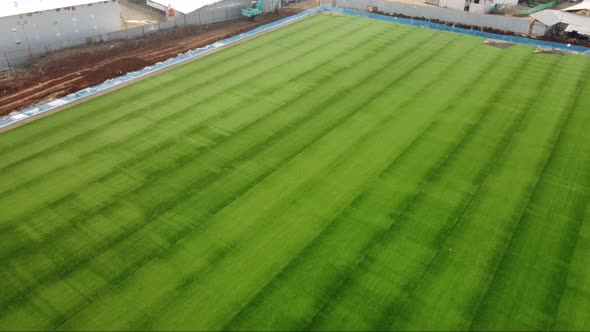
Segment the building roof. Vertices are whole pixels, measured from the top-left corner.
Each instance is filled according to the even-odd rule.
[[[561,22],[566,24],[573,25],[590,28],[590,17],[581,15],[579,15],[567,12],[561,12],[559,16],[561,17]]]
[[[562,9],[562,11],[571,11],[586,10],[590,10],[590,0],[586,0],[578,4]]]
[[[537,12],[530,15],[530,16],[544,24],[548,26],[552,26],[558,23],[563,23],[568,25],[565,30],[569,32],[576,31],[581,34],[590,35],[590,17],[557,10],[548,10],[550,9]]]
[[[566,27],[565,31],[570,32],[576,31],[578,33],[584,35],[590,36],[590,27],[586,26],[582,26],[574,25],[571,24]]]
[[[559,16],[559,11],[553,10],[551,10],[547,9],[549,10],[544,10],[534,13],[530,14],[530,16],[544,24],[548,26],[552,26],[560,22],[561,22],[561,20]]]
[[[4,17],[37,12],[61,8],[70,7],[87,4],[102,2],[106,0],[0,0],[0,17]]]
[[[550,26],[561,22],[567,24],[590,27],[590,17],[557,10],[548,9],[531,14],[530,16],[543,23],[546,25]]]
[[[168,8],[170,6],[176,11],[184,14],[188,14],[193,12],[203,7],[222,1],[223,0],[152,0],[148,1],[149,5],[157,4],[154,7],[162,9]]]

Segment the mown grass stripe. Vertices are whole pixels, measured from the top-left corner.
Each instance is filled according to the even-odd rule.
[[[12,200],[19,200],[18,195],[17,197],[14,193],[10,198]],[[26,195],[26,192],[20,192],[22,193],[18,193],[21,195]],[[11,217],[12,219],[12,216],[11,215],[7,215],[6,218]],[[15,211],[11,211],[13,214],[18,212]],[[170,117],[172,117],[175,115],[170,115]]]
[[[0,330],[89,329],[248,329],[407,329],[446,328],[495,327],[553,326],[572,329],[587,326],[590,288],[586,266],[589,210],[583,211],[590,188],[583,180],[590,179],[582,149],[590,133],[583,130],[587,112],[581,112],[588,84],[581,85],[576,110],[566,109],[586,58],[574,55],[534,55],[532,47],[517,45],[503,50],[484,46],[481,39],[358,18],[319,16],[287,27],[6,133],[0,144],[0,167],[53,148],[0,174],[1,191],[22,188],[0,199],[0,219],[8,221],[0,231],[0,301],[16,300],[0,307]],[[537,278],[526,277],[533,252],[546,257]],[[566,121],[542,175],[538,175],[560,121]],[[528,112],[510,141],[502,140],[524,112]],[[171,98],[177,90],[191,87],[190,94]],[[501,269],[493,283],[486,284],[494,268]],[[495,165],[488,175],[481,172],[494,159]],[[477,300],[484,298],[480,312],[473,312]],[[80,140],[54,148],[77,135]],[[506,143],[502,157],[492,157]],[[536,176],[540,176],[533,194],[529,196]],[[14,199],[28,191],[27,201]],[[543,80],[552,67],[551,81]],[[222,73],[235,73],[234,81]]]
[[[192,77],[200,73],[191,71],[194,62],[181,67],[177,70],[190,71],[183,78],[175,80],[175,84],[166,86],[159,86],[158,93],[152,93],[119,103],[105,112],[103,108],[95,110],[91,108],[77,114],[85,114],[83,124],[90,124],[91,128],[83,127],[68,128],[66,133],[53,132],[49,135],[45,135],[44,141],[30,140],[19,143],[27,155],[8,164],[2,163],[2,171],[6,172],[14,169],[23,163],[61,148],[74,146],[80,143],[82,137],[99,132],[106,127],[128,121],[136,120],[139,115],[154,120],[159,120],[159,118],[149,118],[148,114],[156,112],[165,118],[169,117],[167,113],[158,112],[160,107],[168,107],[177,113],[191,108],[181,104],[179,109],[178,103],[186,103],[187,99],[195,89],[209,89],[217,87],[211,83],[223,84],[224,80],[229,81],[233,84],[250,83],[255,75],[242,77],[241,72],[253,72],[260,67],[267,67],[269,60],[261,61],[269,58],[273,61],[281,61],[288,64],[289,59],[296,58],[298,52],[304,51],[306,48],[298,47],[294,44],[283,48],[278,48],[270,54],[263,53],[253,58],[251,63],[242,64],[238,62],[235,69],[230,65],[227,71],[220,72],[211,77],[205,73],[203,81],[196,80]],[[323,31],[317,31],[310,35],[303,33],[298,37],[302,41],[310,38],[315,42],[320,42],[322,36],[339,26],[335,25]],[[55,135],[59,139],[68,138],[64,141],[52,142],[51,134]],[[14,158],[15,154],[3,159],[7,162]],[[110,93],[108,97],[102,96],[96,99],[110,98]],[[232,78],[240,76],[241,80],[236,80]],[[59,116],[69,111],[64,112],[60,112]],[[55,128],[56,131],[65,128]],[[314,46],[307,43],[307,47]],[[217,95],[224,91],[217,91]],[[216,95],[207,97],[212,99]],[[181,85],[180,90],[176,85]],[[232,51],[231,47],[226,51]],[[47,117],[41,120],[46,121]],[[231,88],[236,86],[227,86]]]
[[[32,139],[42,135],[46,137],[60,130],[72,129],[70,121],[74,121],[83,117],[85,120],[103,117],[107,114],[115,113],[125,108],[130,100],[136,103],[139,99],[146,105],[155,100],[162,98],[162,93],[172,92],[176,90],[173,85],[161,87],[165,84],[181,81],[191,78],[198,72],[206,78],[209,83],[214,82],[214,80],[225,75],[242,66],[247,66],[255,63],[274,53],[267,54],[268,49],[264,49],[260,53],[260,44],[270,43],[292,33],[296,29],[301,41],[306,41],[308,29],[312,29],[316,26],[326,25],[327,17],[320,15],[315,17],[295,23],[287,29],[281,29],[275,33],[266,35],[247,43],[243,43],[222,52],[218,52],[215,57],[207,57],[166,73],[127,87],[124,92],[117,90],[110,93],[108,97],[99,98],[88,101],[85,105],[89,110],[88,112],[72,113],[60,112],[60,116],[56,115],[41,121],[51,123],[52,126],[42,125],[40,121],[28,124],[20,129],[19,141],[12,141],[8,139],[0,141],[0,154],[5,158],[4,154],[12,152],[15,147],[20,147],[24,144],[38,145],[43,142]],[[228,61],[232,61],[232,65],[221,71],[218,65],[227,64]],[[47,127],[47,130],[37,131],[38,127]],[[206,76],[208,72],[216,73],[213,77]],[[65,121],[58,126],[54,126],[57,121]],[[22,131],[29,131],[28,136],[23,135]],[[250,56],[249,52],[253,52],[255,56]],[[329,24],[323,28],[330,28]],[[321,34],[313,34],[318,37]],[[287,49],[292,48],[288,44]],[[9,133],[2,136],[10,136]],[[146,85],[151,87],[146,89]],[[10,144],[5,147],[4,144]],[[233,62],[237,57],[237,61]],[[148,98],[144,98],[147,94]]]
[[[212,222],[208,223],[208,225],[210,225],[214,226],[216,224],[215,223],[210,223]],[[330,128],[330,132],[334,130],[336,128],[334,127],[335,128]],[[371,78],[374,79],[376,79],[374,78],[376,77],[371,75]],[[350,114],[351,117],[353,115],[356,114],[356,111],[355,113]],[[202,234],[204,232],[202,231],[198,234]],[[385,74],[381,73],[381,77],[382,76]],[[386,68],[390,66],[385,66]],[[349,119],[349,117],[346,118]],[[82,316],[85,317],[85,316],[86,315]]]
[[[508,124],[499,142],[493,150],[491,155],[482,168],[477,171],[474,178],[475,186],[475,191],[465,196],[454,208],[454,213],[448,217],[447,225],[442,228],[436,236],[435,243],[444,243],[457,227],[464,216],[480,192],[481,186],[489,172],[495,167],[509,146],[519,129],[528,113],[532,107],[518,113],[511,123]],[[404,297],[401,301],[390,304],[389,308],[383,313],[382,321],[389,327],[393,324],[398,316],[403,310],[403,306],[412,295],[413,290],[419,285],[421,281],[432,267],[433,264],[437,262],[437,258],[448,249],[444,246],[439,246],[433,255],[429,259],[424,269],[416,279],[412,282],[413,286],[407,291]],[[507,90],[501,90],[492,99],[498,98]],[[529,102],[536,100],[538,96],[532,94],[529,98]],[[523,63],[521,69],[517,74],[524,72],[527,65]],[[390,313],[395,312],[395,314]]]
[[[250,123],[247,128],[242,128],[242,130],[247,130],[245,129],[252,128],[250,127],[256,123]],[[173,161],[172,165],[179,166],[178,161]],[[156,178],[158,174],[153,174],[152,176],[148,176],[148,178]],[[86,212],[82,214],[87,217],[89,212],[92,212],[90,211],[86,211]],[[325,76],[325,79],[332,79],[331,75],[327,75],[329,76]],[[364,61],[367,59],[362,57],[358,59],[360,60],[359,61],[362,59]],[[345,69],[346,68],[341,68],[340,71]],[[169,172],[169,170],[164,170],[165,172]],[[312,115],[317,115],[318,113],[314,114],[309,114]],[[61,231],[57,230],[56,232],[58,233]],[[282,110],[285,107],[281,107]],[[160,169],[158,173],[162,171]],[[326,104],[330,102],[328,100],[328,102]],[[288,112],[288,109],[284,109],[287,110]],[[311,90],[312,89],[308,90],[311,91]],[[265,139],[268,140],[268,138]],[[294,127],[296,126],[291,126]],[[187,134],[189,133],[184,133]]]
[[[253,307],[266,303],[265,298],[270,296],[271,292],[277,288],[277,284],[286,279],[294,275],[304,262],[308,256],[312,255],[314,250],[319,250],[326,237],[330,235],[340,222],[344,221],[343,216],[350,212],[351,207],[358,205],[367,198],[373,188],[367,187],[357,193],[349,204],[343,208],[321,229],[319,233],[315,236],[286,264],[269,280],[264,284],[262,288],[235,313],[222,330],[229,330],[242,329],[242,323],[252,318],[255,311]],[[404,159],[404,157],[417,142],[426,139],[427,135],[438,123],[438,118],[442,117],[447,112],[451,110],[451,107],[445,107],[437,113],[436,118],[433,118],[427,126],[406,145],[402,149],[400,153],[391,160],[387,165],[375,178],[381,177],[399,162]],[[437,79],[449,74],[454,67],[463,61],[460,57],[456,57],[456,61],[453,63],[442,72],[435,75],[435,78],[424,85],[423,91],[429,91],[437,83]],[[286,325],[292,323],[292,318],[273,322],[280,325],[274,325],[275,328],[284,329],[299,329],[303,326],[296,326]],[[418,99],[410,98],[404,103],[395,108],[403,109],[407,108],[410,104],[415,103]],[[470,49],[472,50],[467,51],[468,56],[475,48]],[[490,65],[487,69],[491,69]]]
[[[232,71],[231,76],[226,73],[221,73],[201,83],[193,84],[188,84],[181,89],[176,88],[171,95],[167,95],[164,90],[152,95],[159,99],[150,103],[141,99],[144,106],[127,111],[115,112],[115,118],[107,118],[105,113],[100,114],[100,121],[84,121],[92,124],[93,128],[72,136],[65,140],[15,161],[1,168],[2,176],[7,178],[16,176],[19,168],[24,167],[23,163],[34,161],[46,155],[59,150],[73,149],[78,145],[84,144],[86,140],[94,139],[93,135],[100,134],[106,127],[123,126],[130,121],[144,120],[142,117],[155,121],[146,130],[157,126],[159,121],[173,119],[176,115],[195,110],[195,105],[191,104],[177,109],[170,113],[164,113],[162,118],[150,118],[148,113],[153,110],[158,111],[159,107],[175,108],[175,101],[183,101],[180,97],[190,95],[189,91],[210,86],[214,82],[223,85],[220,81],[224,79],[231,81],[231,85],[226,88],[231,89],[237,89],[244,85],[247,86],[253,83],[252,79],[259,75],[263,75],[273,68],[261,60],[270,56],[272,60],[280,59],[279,65],[288,63],[299,57],[304,57],[315,51],[318,45],[323,46],[319,37],[337,29],[339,25],[325,31],[319,31],[311,36],[301,36],[311,38],[317,45],[308,42],[304,47],[297,47],[293,45],[278,50],[273,54],[263,56],[252,64],[239,66],[237,70]],[[242,71],[255,71],[259,68],[270,67],[266,70],[244,77],[240,80],[236,80],[232,77],[239,76]],[[224,91],[220,90],[210,96],[200,96],[199,104],[203,104],[215,99]],[[51,144],[51,140],[47,139],[41,142],[29,141],[39,147],[45,144]],[[351,26],[349,31],[354,31],[355,26]],[[185,79],[190,80],[192,76],[188,75]],[[182,81],[176,81],[175,84],[182,84]],[[21,151],[30,151],[24,147]],[[124,103],[120,107],[124,107],[128,104]],[[69,131],[75,134],[75,129]],[[55,163],[59,164],[60,160],[58,159]],[[246,99],[246,103],[252,101]]]
[[[446,260],[453,260],[453,252],[439,250],[439,257],[429,266],[420,282],[414,289],[414,293],[395,323],[394,328],[403,328],[409,324],[413,324],[428,310],[440,320],[441,326],[448,328],[467,328],[476,305],[473,301],[477,301],[480,293],[473,288],[478,286],[478,280],[468,280],[471,275],[475,278],[484,276],[480,273],[481,269],[467,269],[461,277],[466,287],[459,292],[455,291],[452,295],[432,284],[430,280],[438,277],[459,278],[453,274],[441,276],[448,270],[444,265]],[[475,210],[480,209],[485,204],[493,204],[494,200],[488,200],[492,189],[500,183],[497,173],[499,169],[506,170],[506,165],[514,159],[519,160],[515,149],[521,148],[527,144],[522,133],[527,130],[532,130],[531,124],[535,120],[539,121],[539,116],[534,112],[529,112],[533,105],[539,102],[542,92],[547,96],[548,89],[542,85],[553,73],[550,67],[545,67],[543,71],[539,71],[534,74],[543,73],[540,79],[536,79],[537,87],[531,90],[537,92],[537,97],[529,100],[527,107],[526,117],[522,116],[517,121],[518,126],[514,128],[515,132],[505,146],[498,160],[478,185],[476,195],[468,209],[464,211],[457,223],[460,223],[449,236],[445,237],[444,242],[439,247],[462,251],[461,245],[476,239],[462,239],[463,243],[457,243],[456,237],[465,237],[465,229],[471,229],[482,222],[468,224]],[[433,296],[440,296],[440,301],[429,306],[417,309],[417,299]],[[520,209],[522,199],[519,190],[515,190],[515,199],[504,207],[506,214],[512,208]],[[439,308],[450,301],[456,304],[443,312]],[[534,156],[542,159],[529,158],[529,162],[542,162],[545,154]],[[474,258],[485,257],[483,248]],[[499,239],[490,235],[487,240]],[[503,220],[510,220],[499,217],[498,224]],[[488,253],[488,258],[495,255],[492,253]],[[541,139],[549,139],[549,137],[541,137]],[[515,189],[519,189],[519,185],[515,185]],[[522,190],[528,187],[523,185]],[[479,266],[475,263],[470,266]],[[526,136],[529,140],[531,136]],[[458,297],[462,301],[457,301]]]
[[[188,129],[180,131],[177,135],[167,138],[162,142],[157,142],[151,149],[147,148],[145,151],[139,152],[131,159],[124,161],[108,173],[99,176],[98,181],[102,181],[120,172],[120,168],[128,168],[138,164],[148,162],[152,158],[157,158],[159,153],[164,152],[164,149],[169,149],[173,148],[173,142],[178,140],[178,138],[187,135],[194,135],[200,130],[206,129],[209,124],[216,120],[220,120],[219,117],[229,113],[234,112],[234,109],[228,109],[227,111],[204,123],[190,124]],[[315,69],[333,60],[327,59],[327,60],[309,69],[302,73],[298,74],[295,79],[299,79],[310,73]],[[268,113],[270,115],[285,109],[286,103]],[[214,142],[203,147],[196,147],[200,149],[206,148],[211,150],[218,141]],[[367,43],[366,39],[363,41],[365,48],[370,47],[371,43],[378,42],[371,39]],[[346,49],[346,52],[354,50],[360,50],[357,43],[351,47]],[[97,150],[92,152],[87,152],[82,156],[85,159],[98,152]],[[127,144],[129,142],[116,142],[109,145],[108,148],[116,148],[119,143]],[[299,94],[296,98],[292,98],[289,102],[302,98],[309,93],[304,94]],[[16,253],[14,251],[1,255],[0,258],[5,257]],[[17,223],[22,224],[27,217],[26,216],[15,222],[13,224]],[[329,77],[332,75],[337,75],[337,72],[328,72],[325,77]],[[6,228],[0,232],[0,236],[6,233]],[[311,92],[312,86],[306,88],[307,92]],[[293,78],[289,78],[289,83],[294,83]],[[239,130],[250,128],[252,126],[247,126]],[[270,88],[269,91],[262,91],[263,94],[270,92]],[[55,233],[62,232],[58,228]],[[83,214],[85,215],[91,211],[86,211]],[[286,90],[293,90],[287,86]],[[132,137],[131,144],[135,143]],[[189,150],[190,155],[195,153]],[[150,179],[150,174],[145,177]],[[14,231],[12,228],[7,231]],[[322,83],[323,80],[317,81]],[[355,41],[355,38],[350,39]]]
[[[348,89],[353,90],[357,86],[361,85],[365,81],[367,81],[372,78],[374,78],[374,73],[367,73],[365,77],[367,78],[363,81],[353,83],[353,85]],[[324,105],[328,106],[339,97],[333,96],[325,101]],[[403,54],[401,51],[396,53],[394,59],[398,60],[403,57],[407,57],[407,54]],[[188,193],[184,190],[180,190],[178,193],[184,197]],[[188,188],[194,185],[196,183],[188,183],[184,188]],[[289,130],[293,130],[299,126],[303,124],[299,124],[298,126],[294,126],[286,129]],[[413,43],[417,48],[419,44],[419,41],[414,41]],[[149,212],[146,214],[151,215],[151,217],[157,216]],[[243,154],[248,154],[252,152],[247,150]],[[156,206],[153,210],[160,210]],[[393,48],[397,45],[392,45],[389,47]],[[65,272],[69,273],[73,271],[67,270]],[[212,181],[212,178],[209,178],[208,181]],[[306,118],[306,120],[311,120],[311,118]],[[266,143],[270,143],[268,139]],[[321,110],[325,107],[320,107]],[[252,148],[248,149],[252,151]]]
[[[557,125],[558,129],[555,140],[549,147],[549,152],[528,199],[526,206],[518,218],[518,222],[485,292],[480,301],[471,324],[471,329],[507,328],[501,325],[492,325],[500,315],[509,315],[504,318],[506,322],[510,321],[510,317],[525,313],[527,325],[522,325],[523,328],[532,328],[541,329],[550,328],[553,324],[554,314],[545,316],[534,315],[535,311],[542,313],[550,307],[554,313],[557,307],[560,291],[554,293],[556,288],[564,289],[559,285],[560,279],[563,286],[563,276],[567,274],[567,268],[562,268],[557,271],[553,271],[553,259],[549,256],[543,257],[542,262],[535,263],[535,270],[540,269],[546,271],[547,276],[553,280],[546,281],[541,276],[537,276],[536,285],[547,292],[537,291],[540,296],[545,296],[545,304],[542,300],[525,305],[511,306],[509,300],[502,298],[507,295],[506,288],[518,291],[527,288],[522,279],[515,278],[518,274],[526,271],[526,262],[533,263],[539,252],[529,252],[529,257],[522,253],[527,251],[516,247],[528,243],[524,237],[534,231],[541,232],[538,228],[531,228],[532,224],[539,216],[532,215],[530,210],[537,200],[542,200],[547,191],[543,190],[544,181],[542,175],[550,171],[551,167],[561,162],[555,159],[559,149],[572,143],[566,143],[567,129],[572,126],[573,114],[579,102],[582,89],[584,75],[580,73],[578,77],[573,77],[568,73],[562,75],[562,79],[556,74],[554,85],[550,85],[547,89],[552,91],[557,84],[566,91],[571,90],[564,87],[570,84],[573,88],[572,98],[568,101],[563,102],[564,116]],[[562,222],[547,225],[543,228],[543,232],[550,232],[553,237],[561,238],[560,243],[564,243],[565,248],[561,250],[554,248],[553,253],[566,256],[556,261],[569,262],[576,242],[568,244],[571,239],[566,235],[578,233],[581,227],[586,200],[582,195],[579,202],[573,206],[571,212],[566,209],[561,211],[573,213],[571,221],[560,230],[557,226],[561,226]],[[514,272],[514,267],[510,265],[511,260],[518,260],[518,268]],[[494,307],[499,305],[511,308],[510,312]],[[512,281],[505,281],[506,273],[510,273]],[[585,68],[584,74],[590,73],[590,63]],[[528,299],[524,296],[518,296],[522,302]],[[532,271],[530,277],[534,278],[537,273]],[[516,286],[516,281],[521,281],[520,285]],[[525,284],[531,281],[528,277]],[[550,111],[556,110],[552,106]],[[515,257],[516,252],[521,253]]]
[[[377,255],[385,249],[380,247],[383,242],[394,243],[392,237],[399,235],[401,224],[408,213],[417,207],[424,198],[423,193],[427,191],[427,188],[440,178],[439,172],[445,169],[463,150],[474,138],[478,136],[478,132],[487,122],[494,113],[491,107],[485,106],[480,109],[476,118],[468,127],[464,134],[458,138],[458,141],[451,145],[449,149],[438,162],[434,163],[423,180],[411,196],[407,198],[402,206],[396,211],[390,212],[390,216],[391,220],[383,231],[370,241],[367,247],[363,248],[363,254],[344,280],[340,283],[338,288],[334,290],[334,294],[340,293],[344,294],[344,290],[352,285],[352,281],[357,274],[361,271],[369,269],[373,261],[370,256]],[[329,311],[334,310],[328,300],[324,305],[314,316],[310,323],[306,328],[318,328],[321,320],[328,320]],[[386,321],[390,314],[388,310],[388,306],[381,304],[381,312],[375,312],[374,315],[379,314],[375,319],[371,328],[388,329],[388,325]],[[506,83],[510,76],[506,76],[503,83],[498,85],[499,87],[488,100],[493,100],[504,94],[507,88]],[[521,57],[519,65],[515,66],[517,70],[516,74],[525,70],[529,57]]]
[[[354,144],[353,148],[357,149],[355,147],[362,143],[364,144],[366,140],[370,138],[369,134],[373,134],[368,132],[366,137],[365,135],[361,140]],[[388,121],[386,122],[388,122],[393,120],[396,114],[391,114],[387,119],[382,122]],[[350,154],[346,153],[345,153],[341,159],[340,162],[346,158],[350,158]],[[164,300],[161,302],[165,303],[169,303],[174,302],[173,300],[169,299],[168,300]],[[213,264],[212,262],[210,269],[211,269],[215,268],[218,264],[218,263]],[[204,276],[200,276],[197,280],[201,280]],[[424,86],[428,86],[433,83],[428,83]],[[212,270],[207,273],[214,273],[213,270]],[[144,320],[142,317],[141,319],[137,319],[140,321]],[[193,283],[197,281],[193,280],[190,282]],[[434,77],[439,77],[439,75],[434,75]],[[439,54],[440,57],[443,54]],[[216,262],[219,262],[219,260],[216,260]],[[432,82],[434,81],[430,81],[428,82]],[[173,296],[177,296],[179,295],[175,295]],[[399,107],[402,108],[403,110],[403,107]]]
[[[590,249],[590,200],[586,200],[586,209],[582,224],[567,274],[567,279],[563,290],[559,300],[554,324],[551,329],[562,331],[584,330],[588,326],[590,326],[590,318],[587,314],[590,309],[590,299],[587,294],[590,294],[590,267],[587,263],[587,254]]]
[[[23,187],[30,188],[32,184],[44,184],[41,180],[46,179],[48,173],[42,173],[37,176],[27,180],[23,183],[16,183],[15,185],[0,193],[0,200],[8,195],[13,196],[9,198],[14,200],[18,190]],[[107,141],[103,146],[96,144],[95,152],[101,153],[113,148],[122,140],[126,139],[126,137],[116,137],[114,141],[111,142]],[[61,176],[67,166],[72,165],[74,169],[77,167],[87,168],[79,162],[78,158],[70,162],[66,161],[65,165],[56,168],[49,172]],[[149,133],[162,124],[158,122],[151,123],[147,122],[145,128],[139,128],[138,131]],[[163,120],[169,119],[172,120],[176,120],[178,114],[186,114],[189,109],[180,109],[166,116]],[[317,51],[318,47],[312,44],[307,51],[300,56],[305,56],[310,53]],[[246,103],[252,103],[259,96],[255,96],[243,101]],[[88,157],[88,152],[84,152],[79,158],[84,158]],[[341,29],[342,35],[349,33],[346,29]],[[330,43],[325,43],[319,47],[321,48],[330,45]],[[101,130],[91,131],[100,135],[102,132]],[[243,85],[252,84],[252,82],[242,82]],[[114,124],[115,128],[117,125],[124,126],[125,124]],[[90,135],[88,138],[89,141],[94,138]],[[41,172],[46,172],[43,168],[39,168]],[[234,109],[231,108],[226,111],[230,112]],[[203,126],[207,125],[205,118]],[[12,176],[9,172],[6,176]],[[213,99],[217,96],[212,96],[211,99]],[[240,86],[238,85],[233,87],[236,88]],[[128,135],[132,135],[136,133],[131,133]],[[92,161],[87,161],[88,163],[92,163]],[[267,70],[273,70],[271,68]],[[260,91],[264,93],[266,91]],[[222,114],[218,116],[224,116]],[[21,193],[22,195],[27,193]]]

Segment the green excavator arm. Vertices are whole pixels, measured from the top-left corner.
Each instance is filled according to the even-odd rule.
[[[266,0],[254,0],[250,8],[243,8],[242,11],[242,16],[250,18],[254,18],[263,14],[263,8]],[[270,1],[275,1],[275,4],[274,9],[276,10],[280,9],[281,4],[281,0],[272,0]]]
[[[255,4],[255,5],[250,8],[243,8],[242,11],[242,15],[246,17],[251,18],[255,16],[263,14],[263,10],[262,9],[264,5],[265,1],[266,0],[258,0]]]

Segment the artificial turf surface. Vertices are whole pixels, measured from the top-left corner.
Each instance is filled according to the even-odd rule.
[[[254,329],[590,329],[590,79],[590,59],[584,56],[535,54],[533,47],[517,45],[504,49],[487,46],[479,38],[359,18],[319,15],[297,23],[0,135],[0,329]]]

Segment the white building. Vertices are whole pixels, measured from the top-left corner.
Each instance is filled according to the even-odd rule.
[[[14,62],[18,60],[14,54],[25,51],[35,53],[51,44],[64,43],[83,40],[91,36],[107,33],[121,29],[121,23],[118,0],[0,0],[0,60],[10,61],[11,55]],[[8,60],[2,58],[3,53]]]
[[[530,15],[535,21],[535,23],[539,23],[545,29],[545,33],[548,33],[554,30],[569,32],[574,32],[585,36],[590,37],[590,17],[588,16],[573,14],[569,11],[580,10],[577,8],[571,9],[572,7],[560,11],[548,9]]]
[[[252,0],[147,0],[146,2],[148,6],[160,10],[169,17],[170,8],[176,16],[196,14],[200,11],[222,10],[226,8],[241,7],[241,8],[248,7]],[[264,5],[265,10],[271,10],[273,1],[267,0]]]
[[[518,0],[428,0],[425,2],[436,5],[440,7],[453,9],[458,10],[467,10],[471,12],[480,13],[489,13],[495,5],[507,5],[512,6],[518,4]]]
[[[168,15],[168,10],[170,6],[176,13],[185,14],[189,14],[201,8],[222,1],[220,0],[147,0],[147,5],[160,10]]]

